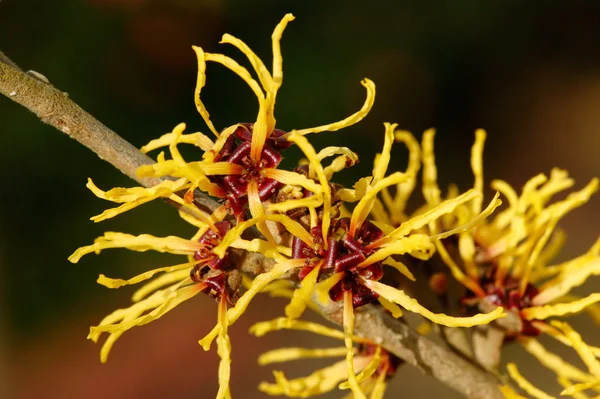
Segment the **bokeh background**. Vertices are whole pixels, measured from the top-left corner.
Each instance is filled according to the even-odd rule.
[[[345,117],[361,106],[365,95],[359,80],[369,76],[378,86],[374,110],[361,124],[340,132],[321,134],[314,141],[316,146],[345,145],[358,149],[364,162],[342,177],[346,183],[368,172],[371,156],[382,146],[383,121],[392,121],[420,136],[424,129],[435,126],[440,183],[458,182],[463,190],[472,184],[468,158],[475,128],[487,128],[489,135],[485,153],[485,178],[502,178],[519,187],[533,175],[556,166],[568,169],[581,187],[600,172],[600,6],[597,1],[552,1],[542,2],[457,0],[452,2],[366,1],[82,0],[3,0],[0,4],[0,48],[24,69],[39,71],[85,109],[138,147],[185,120],[190,130],[207,131],[193,104],[196,62],[191,44],[240,58],[234,48],[217,44],[226,31],[245,40],[264,60],[269,60],[271,30],[287,11],[297,15],[284,34],[283,45],[285,81],[277,101],[277,126],[285,130],[322,124]],[[126,305],[133,289],[109,290],[94,283],[99,273],[126,278],[154,266],[169,264],[173,258],[115,250],[88,257],[75,266],[66,261],[68,255],[106,230],[140,233],[190,235],[189,227],[178,221],[174,210],[157,202],[98,225],[88,220],[108,206],[85,189],[87,176],[104,188],[133,183],[64,134],[40,123],[34,115],[5,98],[0,100],[0,398],[211,398],[216,394],[217,355],[203,352],[196,342],[215,323],[215,307],[212,300],[198,297],[144,328],[134,328],[117,342],[107,364],[99,364],[99,347],[86,340],[88,328],[113,309]],[[255,388],[259,380],[270,379],[270,369],[256,366],[257,354],[280,345],[323,344],[310,336],[284,333],[257,340],[246,333],[251,322],[280,315],[284,302],[260,298],[231,330],[234,349],[232,394],[238,398],[264,397]],[[220,66],[209,64],[207,85],[203,97],[218,128],[254,119],[257,102],[242,81]],[[570,236],[562,258],[587,250],[598,235],[599,196],[570,215],[561,224]],[[390,397],[457,397],[451,392],[406,366],[390,384]],[[591,343],[600,343],[589,321],[576,319]],[[399,147],[393,155],[393,168],[405,168],[406,152]],[[287,369],[294,376],[310,370],[319,363],[306,363]],[[523,357],[523,373],[537,373],[536,363]],[[298,153],[290,152],[285,162],[296,163]],[[599,290],[597,282],[588,285],[587,290]],[[520,356],[510,348],[507,357]]]

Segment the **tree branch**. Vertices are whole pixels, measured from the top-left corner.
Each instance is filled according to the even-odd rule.
[[[146,178],[140,179],[135,173],[139,166],[155,162],[100,122],[76,104],[65,94],[48,83],[20,70],[16,64],[0,51],[0,93],[35,113],[43,122],[55,127],[91,150],[103,159],[145,187],[149,187],[159,183],[160,179]],[[498,382],[493,376],[456,355],[448,349],[433,342],[417,333],[404,323],[394,319],[383,310],[372,305],[357,310],[355,327],[356,333],[381,345],[392,353],[466,397],[474,399],[499,399],[503,397],[498,389]],[[236,251],[236,258],[243,267],[242,270],[267,270],[272,266],[273,261],[259,254]],[[339,305],[333,304],[322,312],[323,316],[341,325],[342,312]],[[196,199],[204,208],[215,209],[219,204],[203,193],[197,193]]]

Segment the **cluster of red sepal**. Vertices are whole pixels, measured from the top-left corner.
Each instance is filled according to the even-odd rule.
[[[254,123],[242,123],[227,139],[221,150],[214,158],[214,162],[227,162],[241,166],[243,170],[242,174],[222,175],[209,176],[210,180],[221,187],[226,193],[226,205],[229,211],[235,216],[238,221],[244,220],[248,202],[248,184],[252,179],[257,181],[260,200],[263,202],[272,197],[282,185],[278,181],[261,175],[261,170],[267,168],[276,168],[283,158],[280,151],[289,147],[291,143],[282,137],[287,133],[279,129],[274,129],[264,144],[260,159],[257,164],[250,156]]]
[[[224,256],[220,258],[211,251],[220,243],[223,237],[233,226],[231,222],[227,221],[221,221],[214,224],[214,230],[209,228],[198,240],[202,247],[194,253],[194,259],[199,262],[190,270],[190,277],[192,281],[205,284],[206,288],[202,291],[217,299],[221,298],[225,294],[229,298],[236,298],[235,293],[227,293],[228,285],[227,283],[230,266],[229,261],[229,251],[226,251]]]
[[[308,248],[304,242],[294,237],[292,245],[292,258],[297,259],[306,258],[306,263],[299,273],[299,279],[303,280],[313,269],[320,260],[324,261],[320,273],[322,277],[333,274],[344,273],[343,278],[329,290],[329,297],[334,301],[340,301],[345,291],[352,291],[353,306],[356,308],[370,303],[378,298],[378,294],[362,284],[361,277],[368,280],[379,281],[383,276],[383,268],[380,261],[365,267],[358,267],[375,249],[367,247],[383,237],[383,232],[369,221],[365,221],[357,232],[352,236],[349,231],[350,218],[340,218],[332,221],[331,232],[343,232],[339,238],[332,236],[328,238],[327,246],[324,245],[321,226],[314,227],[311,231],[315,244],[315,248]]]
[[[528,283],[523,294],[520,291],[520,280],[506,276],[501,282],[497,281],[496,274],[497,268],[493,266],[488,268],[488,272],[484,274],[479,283],[485,293],[485,297],[482,298],[469,292],[461,299],[461,303],[470,307],[477,306],[482,301],[495,306],[499,306],[519,314],[521,321],[521,331],[513,332],[526,336],[538,336],[542,332],[534,326],[531,320],[528,320],[521,316],[521,310],[532,306],[532,299],[539,294],[539,290],[533,285]]]

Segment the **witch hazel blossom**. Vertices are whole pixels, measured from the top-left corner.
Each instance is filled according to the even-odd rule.
[[[490,186],[504,196],[508,206],[493,217],[485,219],[477,218],[482,208],[481,196],[468,204],[461,204],[452,214],[428,224],[428,229],[435,237],[446,236],[438,230],[455,231],[457,240],[435,240],[436,251],[454,278],[466,288],[461,304],[472,310],[489,311],[501,306],[509,316],[494,322],[508,339],[515,339],[544,365],[554,371],[563,384],[568,380],[587,381],[592,377],[584,372],[573,372],[576,368],[562,361],[542,347],[534,338],[541,334],[548,334],[568,346],[574,345],[556,325],[561,324],[552,318],[578,313],[583,310],[591,310],[600,299],[600,294],[593,293],[581,299],[571,295],[571,290],[581,285],[591,277],[599,274],[600,239],[583,255],[554,266],[550,262],[559,252],[566,236],[556,225],[568,213],[585,204],[598,189],[598,179],[594,178],[585,187],[568,195],[565,199],[552,202],[553,196],[572,187],[575,183],[565,170],[554,168],[548,176],[541,174],[530,179],[523,187],[520,195],[506,181],[493,180]],[[420,151],[415,148],[410,152],[421,155],[423,162],[423,194],[430,209],[442,202],[441,191],[437,185],[437,172],[433,147],[435,131],[429,130],[424,133]],[[481,129],[476,132],[471,154],[471,166],[475,178],[473,190],[483,194],[483,151],[486,133]],[[515,364],[507,369],[520,387],[534,397],[551,397],[526,382]],[[391,200],[383,198],[378,215],[380,224],[393,224],[395,212]],[[456,228],[469,220],[478,222],[470,229],[456,232]],[[449,198],[456,198],[457,192],[449,193]],[[600,350],[590,347],[596,355],[600,355]]]
[[[205,53],[200,47],[193,47],[199,61],[195,100],[199,112],[213,134],[214,139],[200,132],[185,134],[186,124],[180,124],[168,133],[142,147],[144,153],[166,148],[171,159],[163,151],[158,154],[157,163],[140,167],[136,173],[141,177],[169,178],[152,187],[116,188],[105,192],[89,181],[88,186],[97,197],[121,204],[91,219],[97,222],[113,217],[158,198],[164,198],[178,205],[180,217],[198,230],[190,239],[172,236],[158,237],[147,234],[135,236],[122,233],[108,232],[93,244],[79,249],[69,259],[76,263],[84,255],[110,248],[126,248],[138,251],[152,250],[187,256],[187,262],[151,270],[127,280],[109,278],[101,274],[98,282],[112,289],[146,281],[133,295],[133,305],[113,312],[92,329],[89,336],[95,343],[105,332],[109,336],[100,350],[103,363],[117,338],[133,327],[143,325],[161,317],[176,306],[202,292],[214,297],[218,303],[218,319],[215,336],[220,357],[218,398],[230,398],[229,384],[231,355],[231,345],[227,334],[228,328],[245,310],[254,296],[271,282],[300,266],[304,261],[285,258],[291,254],[288,247],[276,245],[274,237],[266,227],[267,223],[276,223],[293,235],[302,237],[301,226],[285,214],[297,209],[320,205],[328,195],[328,189],[303,174],[279,169],[283,151],[295,143],[289,137],[303,137],[307,134],[338,130],[356,123],[366,116],[373,104],[375,93],[375,84],[366,78],[362,83],[367,91],[367,98],[359,111],[341,121],[317,127],[286,132],[275,127],[274,106],[277,93],[283,79],[280,41],[283,31],[294,16],[287,14],[273,32],[273,68],[271,72],[245,43],[229,35],[223,36],[223,42],[237,47],[249,60],[258,78],[253,78],[249,71],[230,58],[219,54]],[[199,96],[206,82],[206,62],[220,63],[242,78],[256,95],[259,105],[256,122],[235,124],[220,131],[216,130]],[[240,292],[242,277],[229,255],[230,247],[258,252],[279,262],[272,269],[257,276],[247,290]],[[337,156],[328,169],[327,177],[342,169],[339,158],[358,159],[348,149],[330,149],[319,155],[323,158]],[[221,205],[208,215],[195,201],[196,189],[221,200]],[[179,144],[192,145],[204,152],[199,161],[186,161],[178,149]],[[236,233],[256,224],[266,238],[247,241]],[[306,199],[292,196],[303,191]],[[305,235],[307,242],[312,245],[311,236]],[[350,167],[351,160],[343,164]]]
[[[96,342],[105,332],[108,336],[100,351],[103,363],[116,340],[131,328],[152,322],[201,292],[216,299],[218,306],[216,326],[199,342],[206,351],[215,340],[220,358],[218,399],[230,398],[232,350],[228,332],[259,293],[289,298],[284,317],[253,326],[255,336],[279,329],[300,329],[344,340],[344,347],[322,349],[284,348],[265,354],[260,360],[263,364],[304,358],[345,356],[344,360],[302,379],[289,380],[280,372],[275,373],[275,384],[263,383],[259,388],[268,394],[306,397],[339,388],[349,390],[354,398],[382,398],[386,380],[396,372],[400,360],[385,350],[385,343],[376,344],[354,335],[355,312],[364,305],[382,306],[397,318],[407,310],[446,327],[468,327],[501,322],[508,313],[575,348],[581,355],[587,353],[566,327],[547,323],[542,327],[535,324],[546,318],[576,311],[599,300],[595,295],[560,305],[549,304],[597,272],[589,263],[599,254],[597,245],[579,260],[545,269],[530,264],[548,257],[542,250],[560,216],[587,201],[598,182],[560,202],[544,207],[552,195],[569,185],[570,180],[557,171],[545,187],[539,178],[525,188],[522,201],[500,182],[493,186],[508,199],[509,207],[491,222],[485,220],[501,203],[497,194],[484,209],[481,158],[485,133],[479,130],[471,161],[476,177],[474,188],[462,194],[455,192],[443,201],[437,186],[432,131],[426,132],[421,147],[411,134],[385,122],[382,153],[376,155],[372,173],[347,188],[333,182],[335,174],[358,163],[358,155],[346,147],[327,147],[317,151],[307,138],[312,134],[339,130],[362,121],[373,105],[376,87],[368,78],[361,81],[368,94],[361,109],[343,120],[313,128],[285,130],[276,127],[275,102],[283,81],[280,41],[285,27],[295,18],[288,13],[276,27],[272,36],[273,61],[270,70],[242,40],[224,34],[222,42],[238,48],[252,67],[251,72],[230,57],[193,48],[198,60],[195,105],[214,138],[200,132],[186,133],[185,123],[142,147],[143,153],[159,150],[156,164],[140,166],[138,176],[165,179],[153,187],[117,188],[104,192],[90,180],[87,185],[96,196],[120,204],[91,219],[97,222],[111,218],[160,197],[178,206],[180,218],[197,229],[190,239],[107,232],[92,244],[79,249],[68,259],[75,263],[86,254],[112,248],[165,252],[187,257],[179,264],[150,270],[127,280],[99,276],[98,282],[112,289],[145,282],[132,296],[133,305],[114,311],[91,329],[89,338]],[[384,273],[392,267],[413,282],[410,258],[427,261],[438,252],[453,274],[469,291],[462,301],[478,310],[458,316],[432,312],[401,290],[386,283]],[[221,64],[245,81],[258,100],[257,120],[216,129],[201,98],[208,62]],[[305,311],[334,302],[341,303],[344,332],[300,320]],[[405,171],[387,174],[394,142],[406,144],[410,158]],[[405,209],[423,164],[423,191],[427,204],[411,215]],[[248,276],[237,261],[241,250],[270,260],[267,266],[256,269]],[[291,171],[280,167],[286,148],[298,146],[306,160]],[[219,205],[208,214],[197,199],[198,190],[217,199]],[[464,269],[451,257],[445,245],[453,239],[457,240]],[[178,147],[187,144],[200,150],[197,160],[185,160]],[[567,386],[596,380],[557,372]],[[528,335],[522,327],[517,337],[533,352],[541,353],[540,348],[524,341]],[[248,229],[256,229],[262,236],[248,239]],[[555,282],[530,288],[539,278]],[[482,278],[482,269],[502,258]],[[507,265],[516,259],[519,272]],[[541,241],[527,241],[530,235]]]

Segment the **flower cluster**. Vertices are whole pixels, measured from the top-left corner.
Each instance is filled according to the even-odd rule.
[[[293,17],[288,13],[272,32],[273,66],[271,71],[243,41],[225,34],[221,42],[233,45],[245,55],[256,76],[231,58],[193,47],[199,63],[194,103],[214,138],[200,132],[186,134],[184,123],[141,148],[144,153],[166,148],[156,156],[156,164],[140,166],[137,175],[160,180],[154,187],[117,188],[104,192],[90,180],[87,185],[97,197],[121,204],[91,219],[98,223],[160,197],[178,206],[180,217],[197,229],[192,238],[164,237],[107,232],[92,244],[78,249],[69,259],[76,263],[84,255],[110,248],[125,248],[137,251],[151,250],[187,256],[185,263],[151,270],[127,280],[99,277],[98,282],[112,289],[146,281],[134,294],[132,306],[115,311],[90,330],[89,338],[96,342],[104,332],[108,334],[100,354],[104,362],[115,341],[126,331],[158,319],[179,304],[202,292],[218,300],[217,325],[199,342],[206,351],[216,339],[220,358],[218,398],[228,398],[232,350],[227,329],[241,317],[254,297],[261,292],[289,298],[284,317],[256,324],[251,331],[257,336],[279,329],[300,329],[344,340],[344,347],[319,349],[285,348],[266,353],[258,361],[263,364],[306,358],[345,356],[345,360],[300,379],[289,380],[280,372],[274,372],[276,383],[262,383],[259,388],[268,394],[307,397],[336,389],[350,389],[354,398],[382,398],[386,382],[397,370],[401,360],[385,349],[385,343],[374,343],[354,335],[355,310],[370,303],[382,307],[398,318],[405,309],[445,327],[471,327],[496,323],[505,329],[507,336],[518,337],[531,348],[526,337],[545,331],[582,352],[582,345],[570,338],[565,327],[541,322],[549,317],[578,311],[600,299],[600,294],[563,304],[550,304],[596,272],[600,241],[583,257],[561,265],[545,267],[557,244],[542,252],[561,216],[587,201],[598,185],[596,181],[562,201],[546,206],[553,194],[573,184],[563,171],[555,171],[548,181],[542,176],[527,184],[519,198],[505,182],[494,182],[492,186],[507,198],[509,207],[489,222],[485,220],[501,203],[497,194],[483,210],[482,151],[485,134],[478,130],[472,161],[476,187],[461,194],[453,192],[443,201],[437,186],[432,131],[425,132],[422,145],[395,124],[384,123],[384,144],[370,175],[357,180],[351,189],[331,182],[335,174],[356,164],[359,156],[347,147],[327,147],[317,152],[306,135],[339,130],[362,121],[373,105],[376,87],[368,78],[361,81],[368,94],[361,109],[343,120],[312,128],[285,130],[276,127],[274,107],[283,78],[280,42],[284,30]],[[410,259],[428,260],[438,253],[455,278],[469,290],[461,300],[469,312],[458,315],[433,313],[397,287],[386,283],[385,273],[390,267],[414,282]],[[258,100],[257,119],[252,123],[238,123],[217,131],[200,96],[206,81],[206,62],[220,63],[245,81]],[[300,320],[306,309],[339,304],[342,311],[343,332]],[[410,155],[407,170],[387,174],[394,142],[405,143]],[[414,187],[422,165],[425,205],[410,216],[405,208]],[[293,171],[280,168],[286,148],[296,146],[306,159]],[[186,143],[202,151],[197,160],[185,160],[177,147]],[[214,197],[218,205],[208,211],[201,198]],[[596,381],[563,374],[559,376],[581,383]],[[451,254],[451,242],[458,242],[459,262]],[[255,256],[252,267],[247,267],[243,257]],[[550,279],[537,289],[539,280]]]
[[[493,322],[501,331],[505,342],[515,339],[544,365],[554,371],[563,382],[567,379],[583,382],[593,379],[594,374],[572,373],[574,367],[558,361],[556,356],[546,351],[534,337],[544,332],[573,348],[578,348],[566,332],[570,327],[563,322],[547,320],[552,318],[576,313],[587,309],[595,315],[597,310],[594,304],[600,300],[600,294],[594,292],[583,299],[569,293],[574,288],[580,286],[592,276],[600,273],[600,239],[584,254],[569,261],[554,265],[550,262],[559,253],[565,238],[564,232],[556,229],[558,221],[570,211],[586,203],[598,189],[598,179],[594,178],[581,190],[571,193],[564,199],[551,203],[552,196],[573,186],[574,182],[564,170],[553,169],[548,177],[540,173],[525,184],[520,195],[507,183],[501,180],[492,180],[491,187],[506,198],[508,207],[491,219],[485,220],[479,216],[491,214],[498,193],[486,211],[481,212],[481,196],[472,201],[470,206],[462,205],[447,217],[429,224],[429,233],[434,235],[443,230],[457,233],[458,240],[438,240],[434,243],[438,254],[456,280],[467,289],[460,301],[467,312],[472,309],[486,312],[502,306],[509,315]],[[441,201],[433,150],[434,130],[424,132],[421,150],[415,149],[415,158],[423,154],[423,194],[427,202],[425,209],[437,206]],[[483,177],[482,156],[486,133],[478,129],[471,156],[471,165],[475,179],[474,190],[483,193]],[[393,224],[401,215],[390,200],[383,197],[377,215],[381,223]],[[471,229],[455,232],[469,220],[475,222]],[[518,376],[518,371],[515,364],[508,369],[511,376]],[[476,359],[489,368],[496,368],[498,364],[486,364],[484,359]],[[457,193],[449,192],[448,198],[456,197]],[[534,397],[546,397],[537,395],[525,389]],[[519,377],[515,377],[516,381],[525,381]],[[477,350],[472,354],[477,358]]]

